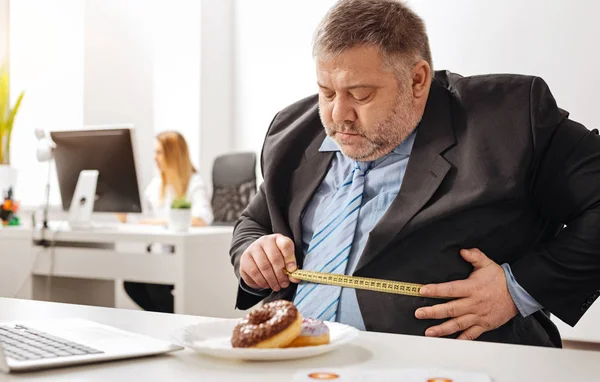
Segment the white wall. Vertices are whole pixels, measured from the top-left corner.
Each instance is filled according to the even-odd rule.
[[[436,69],[448,69],[462,74],[505,73],[517,73],[537,75],[546,79],[560,107],[571,112],[571,118],[583,123],[589,128],[600,128],[600,116],[596,111],[597,93],[600,83],[597,71],[600,66],[600,24],[597,19],[600,9],[600,2],[593,0],[566,1],[528,0],[481,1],[477,0],[410,0],[409,5],[425,19],[428,30]]]
[[[130,123],[135,126],[138,156],[140,160],[139,166],[142,185],[148,184],[151,179],[153,171],[152,161],[154,122],[154,91],[153,87],[154,65],[154,39],[153,29],[155,18],[153,2],[141,0],[87,0],[85,9],[84,72],[84,125],[96,125]]]
[[[600,34],[600,24],[596,20],[600,10],[600,2],[592,0],[566,1],[529,0],[506,0],[498,2],[475,0],[411,0],[410,4],[425,20],[430,36],[435,69],[447,69],[464,75],[497,72],[508,72],[540,75],[548,82],[561,107],[571,112],[571,117],[585,124],[589,128],[600,128],[600,116],[595,111],[600,78],[595,74],[600,65],[600,51],[597,47]],[[290,103],[316,92],[314,68],[310,49],[313,30],[335,0],[316,0],[297,2],[287,2],[275,0],[236,0],[235,53],[236,57],[235,114],[235,148],[259,151],[268,126],[275,113]]]
[[[44,199],[44,186],[46,182],[47,165],[38,163],[35,156],[36,141],[34,130],[39,127],[47,130],[72,129],[79,128],[83,123],[83,69],[84,3],[79,0],[19,0],[10,2],[10,62],[11,96],[13,103],[21,91],[25,89],[25,95],[18,115],[15,120],[11,153],[11,163],[18,171],[18,178],[14,196],[24,204],[41,204]],[[52,190],[52,202],[59,204],[60,200],[56,185]]]
[[[13,164],[20,172],[16,195],[24,205],[38,206],[43,200],[44,167],[36,163],[33,128],[58,129],[77,129],[84,125],[135,124],[141,183],[147,186],[155,170],[152,158],[155,134],[165,130],[178,130],[186,137],[194,163],[209,186],[212,163],[215,156],[232,149],[233,101],[233,47],[233,0],[216,1],[212,0],[13,0],[11,10],[11,49],[16,55],[10,59],[15,68],[12,78],[15,92],[24,88],[28,94],[16,123]],[[56,181],[52,180],[52,204],[60,204]]]
[[[259,152],[269,124],[276,113],[284,107],[316,91],[316,80],[314,66],[311,54],[311,44],[313,31],[334,0],[309,0],[299,1],[257,0],[251,1],[235,0],[235,131],[235,148],[239,150],[247,150]]]
[[[0,0],[0,65],[3,65],[8,58],[9,27],[9,0]]]
[[[196,0],[177,0],[168,2],[169,12],[165,12],[157,8],[158,20],[154,24],[153,40],[154,44],[154,53],[153,60],[154,64],[153,85],[154,129],[155,133],[167,130],[178,130],[183,132],[188,142],[191,155],[196,166],[200,157],[200,68],[201,46],[201,3]]]
[[[234,0],[202,0],[201,37],[201,50],[202,54],[200,69],[201,94],[200,99],[200,162],[199,171],[210,187],[213,160],[217,156],[229,152],[234,148],[234,94],[234,79],[233,75],[234,61],[234,27],[233,22]]]

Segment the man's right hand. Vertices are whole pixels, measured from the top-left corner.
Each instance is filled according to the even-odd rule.
[[[286,269],[290,272],[297,270],[296,259],[294,252],[294,244],[292,240],[280,234],[274,234],[261,237],[252,243],[243,253],[240,260],[240,274],[243,280],[250,288],[257,289],[265,289],[269,288],[276,292],[283,288],[287,288],[291,282],[296,282],[298,281],[290,277],[283,271]]]

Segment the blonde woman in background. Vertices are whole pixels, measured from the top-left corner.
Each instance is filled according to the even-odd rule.
[[[174,200],[185,196],[192,205],[192,226],[201,227],[212,223],[213,215],[208,194],[203,181],[191,162],[187,143],[180,133],[172,131],[168,131],[158,134],[155,145],[155,162],[160,174],[153,179],[144,192],[144,213],[146,217],[137,223],[142,224],[166,225],[171,204]],[[124,287],[129,296],[141,307],[145,310],[163,312],[174,312],[173,304],[172,285],[164,285],[129,282],[125,282]],[[126,215],[120,215],[119,218],[122,222],[126,221]]]
[[[156,139],[154,159],[159,173],[149,184],[144,193],[144,218],[136,223],[143,224],[166,225],[171,204],[174,200],[185,196],[192,204],[192,225],[197,227],[211,224],[213,215],[208,194],[203,181],[191,162],[187,143],[180,133],[173,131],[159,133]],[[126,214],[119,214],[118,218],[123,222],[127,221]]]

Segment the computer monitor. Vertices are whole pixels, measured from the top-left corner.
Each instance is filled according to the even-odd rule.
[[[96,128],[72,131],[58,131],[50,132],[51,138],[56,145],[54,154],[63,210],[69,211],[80,173],[85,170],[97,170],[97,178],[95,198],[93,208],[93,212],[134,213],[142,213],[142,207],[134,149],[133,129],[129,127],[124,128]]]

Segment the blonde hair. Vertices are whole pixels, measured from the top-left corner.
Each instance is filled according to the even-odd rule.
[[[161,180],[160,201],[164,201],[166,189],[167,185],[171,185],[174,189],[176,198],[180,198],[186,195],[188,186],[192,175],[197,171],[192,164],[190,158],[188,146],[184,138],[180,133],[173,131],[166,131],[157,135],[157,140],[163,151],[165,162],[165,169],[160,171]]]

